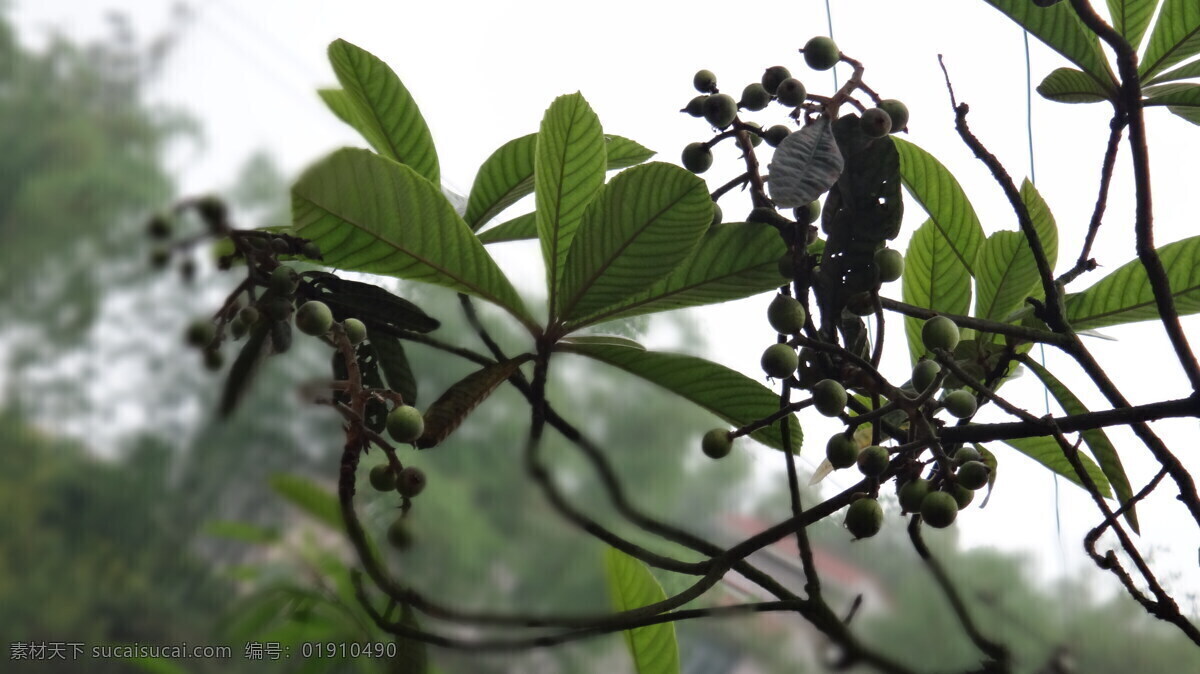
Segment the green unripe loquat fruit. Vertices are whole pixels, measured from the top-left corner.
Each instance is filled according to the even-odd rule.
[[[795,272],[792,253],[788,252],[781,256],[777,263],[777,268],[779,273],[783,278],[790,279],[794,278]]]
[[[764,139],[769,146],[774,147],[778,147],[781,142],[792,132],[786,125],[779,124],[769,127],[764,133]]]
[[[952,416],[961,419],[970,417],[977,411],[977,402],[974,395],[967,391],[961,389],[947,393],[942,401],[945,408]]]
[[[927,494],[922,500],[920,510],[923,521],[930,526],[936,528],[945,528],[951,525],[956,518],[959,509],[957,501],[951,494],[941,491],[935,491]]]
[[[403,469],[396,478],[396,489],[403,496],[409,498],[413,498],[422,492],[426,486],[427,479],[422,469],[410,466]]]
[[[782,81],[786,80],[791,76],[789,71],[786,67],[777,65],[766,69],[761,79],[761,84],[768,93],[772,95],[776,94],[778,87]]]
[[[424,421],[420,412],[414,407],[407,405],[400,405],[390,412],[387,419],[387,430],[394,440],[401,443],[411,443],[416,441],[422,434],[424,430]]]
[[[728,430],[721,428],[715,428],[706,432],[702,439],[702,450],[705,455],[714,459],[719,459],[728,455],[732,449],[733,441]]]
[[[957,481],[959,485],[971,490],[977,490],[987,485],[990,475],[990,470],[988,466],[980,461],[968,461],[960,466],[956,473]]]
[[[713,162],[713,155],[710,148],[704,143],[700,142],[694,142],[686,145],[682,153],[682,162],[684,167],[693,173],[699,174],[708,170],[711,166]]]
[[[277,294],[283,296],[289,296],[294,293],[299,283],[299,277],[295,270],[289,266],[283,265],[276,268],[271,274],[269,282],[269,287]]]
[[[846,390],[841,383],[830,379],[823,379],[812,387],[814,406],[823,416],[834,417],[841,413],[845,407],[848,399]]]
[[[873,108],[865,111],[860,118],[860,129],[868,136],[874,138],[880,138],[888,135],[892,127],[892,120],[882,108]]]
[[[360,320],[353,318],[348,318],[343,321],[343,328],[350,343],[356,345],[364,341],[367,337],[367,330],[365,324]]]
[[[802,224],[811,224],[817,221],[821,214],[822,207],[820,201],[813,201],[805,206],[794,208],[794,214],[797,221]]]
[[[891,133],[896,133],[906,128],[909,118],[909,112],[905,104],[898,100],[894,99],[885,99],[879,104],[879,108],[887,112],[892,122],[891,129]]]
[[[889,464],[889,453],[887,449],[881,446],[876,445],[872,445],[863,449],[859,454],[857,458],[857,464],[860,471],[867,477],[877,477],[883,474],[886,470]]]
[[[716,90],[716,76],[711,70],[703,69],[696,72],[693,79],[693,85],[695,89],[701,93],[710,93]]]
[[[185,340],[188,345],[197,348],[203,348],[207,346],[215,339],[216,333],[216,329],[212,321],[205,319],[197,319],[190,324],[185,332]]]
[[[798,334],[803,328],[806,318],[806,313],[801,303],[791,296],[777,294],[768,307],[768,322],[775,331],[786,335]]]
[[[779,379],[789,378],[799,365],[798,357],[793,347],[786,344],[778,343],[770,346],[763,352],[760,362],[764,371],[768,376]]]
[[[412,535],[403,516],[394,520],[387,530],[387,540],[393,547],[399,550],[404,550],[409,548],[412,543]]]
[[[732,97],[726,94],[716,94],[709,97],[704,104],[704,117],[711,125],[719,129],[723,129],[729,126],[734,120],[737,114],[737,103]]]
[[[828,440],[826,448],[826,458],[835,469],[842,469],[850,467],[857,462],[860,450],[855,440],[839,432]]]
[[[789,77],[781,82],[778,87],[776,93],[776,98],[780,104],[792,108],[800,106],[804,101],[807,94],[806,89],[802,82],[798,79]]]
[[[751,83],[745,87],[738,105],[741,108],[752,111],[760,111],[767,107],[771,99],[771,95],[764,87],[761,83]]]
[[[904,512],[918,512],[921,510],[923,499],[930,493],[932,486],[930,481],[920,478],[907,481],[900,489],[898,493],[899,501]]]
[[[857,316],[864,317],[874,314],[876,309],[875,301],[875,297],[873,293],[864,291],[854,294],[847,298],[846,309],[851,313]]]
[[[877,500],[865,497],[855,500],[848,509],[844,525],[856,539],[868,538],[876,534],[881,528],[883,516],[882,508]]]
[[[718,203],[714,202],[713,205],[713,217],[710,226],[715,226],[721,224],[723,217],[723,213]]]
[[[889,283],[899,279],[903,275],[904,265],[904,256],[899,251],[889,248],[881,248],[875,252],[874,257],[875,268],[878,272],[880,282]]]
[[[974,498],[974,491],[965,487],[960,484],[956,484],[951,487],[950,492],[957,505],[959,511],[967,508]]]
[[[833,68],[840,59],[840,52],[835,42],[830,38],[823,36],[817,36],[809,40],[804,47],[804,59],[810,68],[821,71]]]
[[[369,479],[371,486],[376,490],[385,492],[394,490],[396,486],[395,474],[389,464],[383,463],[375,466],[370,470]]]
[[[970,461],[982,461],[982,456],[975,448],[964,446],[957,450],[952,457],[955,464],[960,465]]]
[[[912,382],[914,390],[919,394],[923,392],[931,386],[942,369],[936,361],[926,359],[918,362],[914,367],[912,373]]]
[[[704,102],[709,96],[702,94],[691,99],[684,109],[683,111],[690,115],[690,116],[698,118],[703,116]]]
[[[296,312],[295,319],[297,329],[306,334],[316,336],[324,335],[331,329],[334,321],[331,310],[324,302],[313,300],[304,303]]]
[[[958,327],[952,320],[943,316],[936,316],[926,321],[922,328],[922,343],[928,351],[932,352],[936,349],[944,349],[951,352],[959,342],[960,336]]]

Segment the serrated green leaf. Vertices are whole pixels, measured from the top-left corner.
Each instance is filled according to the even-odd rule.
[[[744,298],[774,289],[787,282],[779,276],[777,262],[787,250],[776,230],[769,225],[758,223],[724,223],[710,228],[692,254],[677,266],[669,275],[640,293],[596,314],[582,317],[568,326],[571,330],[615,319],[674,309],[712,304]]]
[[[902,300],[907,303],[940,312],[963,315],[969,310],[971,298],[971,278],[969,269],[933,220],[928,220],[917,229],[911,239],[906,253],[902,284]],[[914,364],[925,352],[921,332],[924,320],[905,316],[905,328],[911,360]]]
[[[1200,4],[1193,0],[1164,0],[1160,12],[1140,63],[1139,74],[1142,78],[1146,79],[1200,52]]]
[[[667,598],[661,586],[642,562],[612,547],[605,550],[605,571],[612,605],[615,611],[624,612],[663,601]],[[624,631],[625,641],[634,662],[634,671],[638,674],[678,674],[680,670],[679,651],[673,623],[668,622]]]
[[[655,162],[625,170],[604,186],[588,207],[573,240],[562,274],[559,316],[568,321],[592,314],[619,304],[669,275],[672,270],[692,253],[712,222],[713,205],[705,182],[690,172],[670,164]]]
[[[517,217],[482,232],[478,235],[480,241],[485,244],[521,240],[536,239],[537,235],[536,213],[529,213]]]
[[[957,180],[937,159],[921,148],[905,140],[893,137],[893,142],[900,157],[900,171],[903,182],[910,194],[929,215],[935,229],[948,243],[948,249],[966,269],[969,275],[974,276],[973,264],[984,239],[983,229],[974,210]]]
[[[1055,51],[1059,53],[1105,86],[1114,80],[1096,35],[1087,30],[1068,2],[1062,2],[1042,9],[1028,0],[986,0],[987,3],[999,10]]]
[[[1158,311],[1146,272],[1140,260],[1134,259],[1114,271],[1084,291],[1066,296],[1065,304],[1066,315],[1073,328],[1080,330],[1158,319]],[[1177,311],[1181,316],[1200,312],[1200,235],[1169,244],[1156,249],[1166,271]]]
[[[1133,497],[1132,489],[1118,453],[1102,428],[1097,428],[1080,433],[1084,440],[1116,494],[1119,503],[1123,506]],[[1090,412],[1069,389],[1051,373],[1032,359],[1025,359],[1024,363],[1043,383],[1065,412],[1071,415],[1086,414]],[[1140,532],[1135,509],[1131,508],[1124,516],[1135,532]]]
[[[646,161],[655,155],[655,151],[649,149],[630,139],[615,135],[605,134],[606,148],[606,168],[610,171],[630,167]]]
[[[1061,475],[1082,488],[1082,483],[1054,437],[1042,436],[1036,437],[1006,440],[1005,443],[1058,474]],[[1104,497],[1111,498],[1111,489],[1107,478],[1093,460],[1085,454],[1079,452],[1078,456],[1086,471]]]
[[[322,249],[325,265],[346,270],[373,273],[437,284],[496,303],[530,326],[534,325],[516,291],[468,227],[437,188],[408,167],[366,151],[350,148],[339,150],[306,170],[292,189],[293,222],[297,235],[311,239]]]
[[[685,398],[736,426],[742,426],[771,415],[779,410],[779,397],[777,393],[741,373],[716,363],[690,355],[642,350],[620,346],[560,343],[559,350],[586,356],[629,372]],[[772,448],[782,449],[782,436],[777,423],[751,433],[752,438]],[[803,438],[799,422],[793,421],[791,443],[794,452],[799,452]]]
[[[992,233],[981,248],[975,264],[976,274],[976,301],[975,316],[983,319],[1001,321],[1024,302],[1039,281],[1038,273],[1032,252],[1023,233],[1008,230]]]
[[[1091,103],[1104,101],[1109,99],[1113,93],[1103,87],[1093,78],[1080,70],[1063,67],[1055,70],[1045,77],[1036,90],[1040,95],[1049,100],[1062,103]]]
[[[245,522],[226,520],[214,520],[206,523],[203,528],[203,534],[210,536],[249,543],[260,544],[270,544],[279,540],[279,532],[273,528],[264,527]]]
[[[1144,92],[1148,97],[1143,104],[1147,106],[1167,106],[1170,111],[1177,115],[1194,124],[1200,124],[1200,84],[1184,83],[1173,83],[1146,88]]]
[[[417,383],[401,341],[397,338],[387,335],[371,335],[370,342],[374,347],[379,359],[379,366],[383,373],[389,388],[401,395],[406,404],[416,406],[418,398],[418,392]]]
[[[1145,81],[1143,85],[1154,85],[1174,81],[1187,79],[1200,78],[1200,60],[1196,60],[1169,71],[1161,73]]]
[[[1158,0],[1106,0],[1113,23],[1113,27],[1127,39],[1136,51],[1140,44],[1153,16]]]
[[[335,496],[309,479],[299,475],[282,473],[272,476],[269,480],[269,485],[277,494],[319,521],[337,530],[345,530],[338,502]]]
[[[552,322],[560,316],[560,287],[562,283],[562,273],[572,241],[581,223],[586,208],[603,184],[606,161],[605,144],[599,120],[582,95],[578,93],[558,97],[546,112],[538,134],[534,174],[537,226],[546,268],[550,313]]]
[[[534,169],[537,134],[530,134],[510,141],[495,151],[481,166],[470,193],[465,219],[472,229],[477,231],[503,210],[534,190]],[[650,158],[654,152],[629,139],[614,135],[605,135],[606,159],[606,169],[611,171],[635,165]],[[482,234],[480,238],[486,242],[512,239],[487,239]],[[532,236],[519,236],[532,239],[536,234],[536,227]]]
[[[344,40],[338,39],[330,44],[328,51],[330,61],[347,99],[355,113],[350,124],[356,128],[381,155],[408,166],[435,185],[440,183],[439,163],[430,131],[415,101],[394,71],[378,57]]]
[[[468,375],[453,385],[424,412],[424,432],[415,445],[421,449],[433,447],[441,443],[464,421],[468,414],[480,404],[501,384],[516,372],[520,365],[530,360],[533,355],[525,354],[515,358],[486,366]]]
[[[1029,214],[1034,229],[1037,234],[1050,268],[1053,272],[1056,266],[1058,257],[1058,231],[1056,222],[1047,204],[1031,181],[1027,178],[1023,182],[1020,189],[1020,196]]]

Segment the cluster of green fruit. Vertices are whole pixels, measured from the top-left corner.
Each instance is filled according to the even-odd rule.
[[[421,493],[426,487],[427,479],[423,471],[418,468],[409,466],[396,471],[390,463],[384,463],[374,466],[369,473],[369,482],[374,489],[383,492],[397,491],[404,499],[412,499]],[[387,418],[387,431],[396,442],[406,443],[414,442],[424,433],[424,421],[420,412],[414,407],[401,404],[391,411]],[[389,525],[387,532],[387,541],[396,548],[402,550],[411,546],[412,535],[403,513]]]

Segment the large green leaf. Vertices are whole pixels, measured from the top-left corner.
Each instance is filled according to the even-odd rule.
[[[508,142],[493,153],[480,168],[471,191],[465,218],[473,230],[477,230],[510,205],[534,191],[534,169],[537,134],[530,134]],[[635,165],[650,158],[654,152],[629,139],[614,135],[605,135],[606,169],[611,171]],[[491,238],[484,241],[514,240]]]
[[[993,233],[981,248],[975,264],[977,287],[975,316],[990,320],[1001,320],[1012,311],[1020,306],[1038,281],[1038,273],[1034,258],[1023,233],[1005,230]]]
[[[1200,124],[1200,84],[1184,83],[1173,83],[1148,88],[1144,91],[1149,97],[1143,104],[1149,106],[1167,106],[1170,111],[1195,124]]]
[[[583,317],[567,325],[572,330],[588,325],[630,316],[723,302],[751,296],[776,288],[786,282],[778,274],[778,260],[787,250],[773,226],[759,223],[726,223],[711,228],[691,255],[677,266],[670,274],[644,291],[598,313]]]
[[[532,212],[517,217],[479,233],[478,238],[483,244],[497,243],[509,241],[524,240],[537,238],[536,212]]]
[[[1076,330],[1082,330],[1155,319],[1159,316],[1146,272],[1140,260],[1134,259],[1114,271],[1084,291],[1067,296],[1065,308],[1068,320]],[[1175,304],[1180,316],[1200,312],[1200,236],[1181,240],[1158,248],[1158,254],[1166,270]]]
[[[667,163],[655,162],[626,170],[605,185],[586,210],[567,257],[561,281],[560,316],[567,320],[576,319],[619,304],[665,277],[694,250],[713,220],[713,204],[704,181],[685,169]]]
[[[533,191],[534,164],[537,140],[537,134],[530,134],[508,141],[489,156],[481,166],[470,191],[465,219],[472,230],[477,230],[506,208]]]
[[[1101,427],[1081,432],[1083,438],[1115,492],[1119,502],[1123,507],[1133,496],[1131,486],[1117,451]],[[1072,415],[1087,414],[1089,411],[1082,403],[1066,386],[1043,367],[1030,358],[1024,362],[1044,384],[1066,413]],[[1135,509],[1131,508],[1124,516],[1136,533],[1139,528]]]
[[[611,602],[616,611],[623,612],[664,601],[667,597],[661,586],[642,562],[612,547],[605,550],[605,568]],[[668,622],[624,631],[626,643],[634,662],[634,671],[638,674],[678,674],[680,670],[680,656],[673,623]]]
[[[1200,52],[1200,4],[1193,0],[1165,0],[1163,4],[1141,61],[1139,73],[1143,79],[1149,78],[1171,66],[1184,60]]]
[[[903,139],[892,137],[900,158],[900,170],[903,183],[913,197],[929,215],[935,229],[946,240],[950,251],[966,269],[970,275],[974,275],[973,265],[984,238],[983,229],[974,210],[957,180],[937,159],[919,147]]]
[[[964,315],[970,307],[971,293],[971,278],[969,269],[931,218],[920,226],[911,239],[906,253],[902,284],[902,297],[904,302],[940,312]],[[905,328],[911,360],[915,362],[925,351],[921,336],[924,320],[905,316]]]
[[[364,150],[341,149],[305,171],[292,189],[293,222],[296,234],[313,240],[323,251],[325,265],[342,269],[381,274],[442,285],[499,304],[530,325],[534,324],[514,288],[437,187],[407,167]]]
[[[1177,68],[1160,74],[1145,81],[1145,85],[1150,85],[1179,80],[1200,78],[1200,60],[1196,60]]]
[[[563,269],[571,243],[583,218],[584,211],[603,183],[606,161],[605,144],[599,120],[581,94],[576,93],[558,97],[545,113],[537,138],[534,175],[537,225],[546,268],[551,321],[559,315],[559,294]]]
[[[991,5],[1009,17],[1052,49],[1065,57],[1105,86],[1114,80],[1097,36],[1086,29],[1068,2],[1062,2],[1042,9],[1029,0],[985,0]]]
[[[1052,436],[1035,437],[1007,440],[1003,442],[1074,483],[1082,487],[1082,482],[1076,473],[1057,442]],[[1111,490],[1107,479],[1102,471],[1091,458],[1080,452],[1078,457],[1088,474],[1095,483],[1101,494],[1107,498],[1111,498]]]
[[[1064,103],[1092,103],[1110,99],[1111,91],[1102,86],[1088,74],[1073,68],[1062,67],[1055,70],[1045,77],[1036,89],[1039,94],[1049,100]]]
[[[1041,298],[1044,293],[1031,247],[1022,232],[1000,231],[989,237],[980,251],[976,261],[976,316],[987,320],[1005,321],[1010,319],[1010,314],[1022,305],[1027,297]],[[1052,270],[1057,260],[1058,236],[1056,223],[1047,205],[1030,181],[1025,179],[1019,192]]]
[[[337,530],[344,530],[344,524],[336,497],[309,479],[296,474],[276,474],[269,479],[270,487],[279,495],[317,520]]]
[[[1114,28],[1123,35],[1136,51],[1153,16],[1158,0],[1106,0],[1112,20]]]
[[[641,350],[622,346],[578,343],[570,344],[562,343],[557,347],[562,351],[584,355],[627,371],[685,398],[736,426],[742,426],[771,415],[779,410],[779,396],[772,390],[736,371],[719,364],[689,355]],[[750,436],[771,448],[782,449],[782,436],[777,423],[754,432]],[[799,452],[802,440],[800,424],[793,419],[791,439],[792,451]]]
[[[338,39],[331,43],[328,51],[330,61],[349,102],[356,113],[351,123],[382,156],[407,165],[434,184],[440,184],[440,172],[438,159],[430,131],[415,101],[394,71],[376,56],[344,40]]]

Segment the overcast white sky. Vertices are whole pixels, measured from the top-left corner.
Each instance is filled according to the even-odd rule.
[[[708,125],[677,112],[693,95],[691,76],[698,67],[713,69],[722,88],[735,96],[767,66],[784,63],[816,93],[832,91],[831,76],[808,70],[796,50],[811,36],[827,32],[822,0],[764,1],[736,11],[729,2],[450,2],[440,3],[292,0],[207,0],[195,3],[196,16],[154,96],[196,114],[209,139],[203,154],[178,166],[186,192],[204,192],[227,185],[239,163],[254,149],[268,149],[291,174],[336,147],[364,143],[325,109],[314,89],[336,83],[324,53],[330,40],[342,37],[379,55],[397,71],[417,100],[435,136],[445,185],[466,194],[478,165],[502,142],[536,130],[544,110],[557,95],[580,90],[596,110],[606,130],[632,138],[659,152],[657,159],[676,163],[685,143],[708,138]],[[866,80],[885,97],[902,98],[912,111],[908,138],[938,156],[962,182],[987,232],[1016,228],[1014,216],[983,166],[971,156],[953,131],[952,113],[936,57],[944,54],[958,97],[971,105],[971,126],[1018,180],[1028,175],[1025,62],[1021,30],[980,0],[834,0],[833,34],[842,50],[867,64]],[[1002,463],[997,488],[987,509],[971,508],[956,525],[966,542],[1029,550],[1048,572],[1075,571],[1084,564],[1079,541],[1098,516],[1083,492],[1064,482],[1061,487],[1062,546],[1055,530],[1054,481],[1046,471],[1003,445],[994,447]],[[1092,208],[1108,122],[1106,106],[1065,106],[1033,97],[1037,184],[1060,224],[1060,271],[1076,258]],[[1148,112],[1156,210],[1156,240],[1161,244],[1196,234],[1195,184],[1200,154],[1200,130],[1159,108]],[[1117,342],[1090,341],[1099,359],[1134,403],[1186,396],[1188,387],[1164,336],[1152,323],[1106,330]],[[166,23],[170,4],[159,0],[16,0],[14,17],[26,41],[53,26],[79,38],[99,34],[107,8],[128,13],[142,34],[153,34]],[[1197,562],[1200,534],[1165,489],[1159,499],[1141,508],[1144,542],[1180,598],[1200,590]],[[770,295],[693,312],[709,334],[712,358],[757,377],[760,351],[774,339],[762,318]],[[1132,208],[1127,151],[1120,157],[1106,222],[1092,255],[1109,271],[1133,257]],[[522,290],[538,293],[543,278],[535,246],[505,244],[494,252]],[[1198,469],[1195,420],[1154,424],[1189,467]],[[1112,432],[1136,490],[1156,468],[1129,432]],[[1094,410],[1108,407],[1065,359],[1048,352],[1048,362]],[[834,425],[805,413],[806,463],[815,468]],[[1036,412],[1044,411],[1042,391],[1027,377],[1003,389],[1004,395]],[[907,359],[902,331],[894,330],[887,345],[884,373],[906,379]],[[734,149],[721,145],[715,168],[704,176],[713,189],[735,174]],[[1066,60],[1032,42],[1034,84]],[[924,214],[909,200],[904,230],[894,245],[902,250]],[[756,447],[756,460],[763,469],[783,466],[776,453]],[[736,219],[747,201],[721,201],[727,221]],[[774,107],[752,118],[769,125],[784,119]],[[1191,335],[1200,337],[1197,318],[1184,321]],[[1103,268],[1083,279],[1075,291],[1100,278]],[[671,336],[651,334],[648,342],[662,346]],[[899,282],[883,292],[899,298]],[[835,473],[832,484],[851,483]]]

